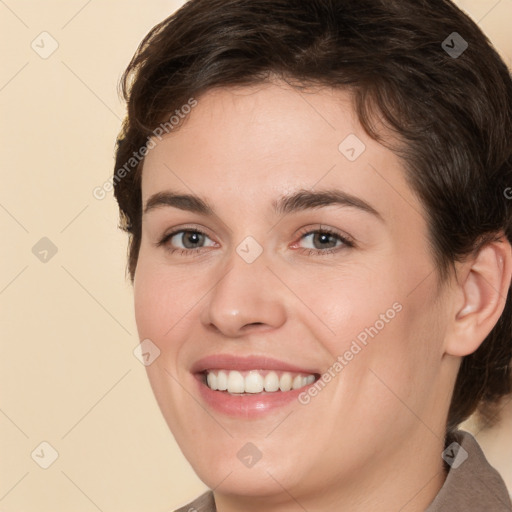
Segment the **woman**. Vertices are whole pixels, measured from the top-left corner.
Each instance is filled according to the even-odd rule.
[[[330,0],[193,0],[149,32],[127,69],[123,83],[129,113],[118,141],[114,182],[123,227],[130,233],[129,270],[134,286],[137,332],[150,355],[146,370],[163,415],[191,466],[212,491],[179,510],[220,511],[397,511],[512,510],[504,482],[486,460],[474,438],[456,427],[477,409],[510,393],[512,232],[509,187],[512,182],[512,83],[507,68],[476,25],[449,1]]]

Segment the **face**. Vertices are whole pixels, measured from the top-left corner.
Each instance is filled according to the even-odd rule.
[[[422,206],[405,180],[403,162],[393,153],[368,137],[356,119],[348,93],[323,89],[302,93],[278,83],[210,91],[203,95],[180,129],[162,138],[146,156],[142,176],[143,214],[141,247],[134,282],[136,320],[141,341],[149,338],[161,353],[146,369],[160,409],[182,450],[202,480],[219,493],[258,496],[305,496],[330,489],[355,488],[364,473],[367,482],[383,471],[411,463],[411,446],[419,457],[417,440],[436,439],[428,430],[443,433],[448,401],[443,365],[444,303],[428,248],[426,222]],[[420,455],[428,460],[428,448]]]

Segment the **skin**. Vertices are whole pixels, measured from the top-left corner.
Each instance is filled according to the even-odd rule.
[[[441,285],[428,247],[427,226],[422,205],[405,180],[403,162],[392,152],[368,137],[356,119],[348,93],[324,88],[301,93],[279,82],[255,86],[217,89],[203,94],[181,128],[160,140],[145,158],[142,180],[143,205],[155,193],[170,190],[201,196],[214,209],[215,215],[207,216],[168,206],[153,208],[143,215],[141,248],[134,283],[136,320],[141,341],[149,337],[162,353],[146,370],[159,406],[181,449],[201,479],[214,491],[218,511],[319,511],[336,509],[342,511],[424,511],[445,481],[441,455],[444,448],[444,430],[451,394],[461,357],[476,350],[502,313],[511,271],[511,246],[505,242],[491,243],[474,258],[457,265],[457,273]],[[190,370],[195,361],[210,354],[265,355],[324,373],[366,327],[373,325],[396,302],[403,308],[306,406],[296,402],[253,419],[227,416],[207,406],[197,391],[197,382]],[[335,205],[282,215],[272,211],[272,201],[299,189],[318,190],[343,189],[370,204],[383,219],[353,207]],[[303,233],[319,230],[321,224],[353,239],[353,248],[335,241],[338,251],[327,253]],[[183,238],[174,237],[175,245],[157,246],[164,235],[181,226],[208,234],[201,248],[182,251]],[[348,134],[355,134],[367,148],[353,163],[337,149]],[[249,265],[235,249],[249,235],[261,245],[263,253]],[[257,446],[263,457],[250,469],[240,462],[236,454],[248,441]]]

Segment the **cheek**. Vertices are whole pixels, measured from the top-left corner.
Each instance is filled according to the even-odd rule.
[[[185,371],[178,365],[190,328],[190,322],[194,311],[193,307],[197,300],[194,294],[198,289],[194,286],[190,286],[183,272],[170,271],[153,259],[147,258],[143,250],[141,250],[134,281],[134,303],[136,324],[140,340],[149,339],[159,348],[160,354],[146,369],[147,375],[156,399],[171,429],[176,435],[179,431],[182,417],[177,411],[188,411],[187,397],[183,400],[181,387],[176,383],[183,380]]]
[[[384,397],[391,394],[386,384],[404,398],[414,393],[424,394],[426,384],[432,380],[440,362],[443,334],[435,301],[436,293],[432,282],[426,282],[411,294],[412,283],[417,281],[416,275],[410,281],[401,279],[399,273],[386,273],[373,273],[368,279],[345,276],[330,283],[318,281],[308,294],[308,298],[317,308],[317,315],[323,321],[310,324],[316,338],[320,339],[332,358],[340,358],[343,369],[338,365],[336,369],[354,384],[350,389],[342,387],[339,393],[348,393],[354,396],[364,391],[369,397],[377,395]],[[330,334],[324,326],[330,327]]]
[[[362,351],[364,360],[362,361],[361,390],[366,390],[366,395],[373,398],[372,402],[377,409],[385,407],[394,412],[390,416],[400,417],[402,422],[415,421],[414,415],[408,413],[407,409],[414,411],[424,411],[428,409],[432,394],[432,384],[436,381],[441,362],[443,333],[441,324],[437,321],[436,309],[433,302],[433,296],[425,295],[415,297],[404,295],[399,298],[400,309],[388,323],[378,324],[372,319],[373,327],[383,327],[375,336],[369,338],[367,347]],[[379,414],[386,414],[382,409]]]
[[[401,314],[403,298],[394,280],[375,277],[380,274],[369,270],[345,272],[335,269],[328,273],[322,272],[315,275],[296,276],[305,302],[312,314],[307,316],[311,319],[310,325],[316,336],[329,346],[331,355],[339,355],[349,349],[352,341],[357,340],[363,347],[372,340],[384,337],[391,325],[397,321]]]
[[[157,264],[145,256],[142,248],[134,280],[134,297],[135,317],[140,339],[148,338],[158,340],[168,339],[171,335],[173,330],[182,322],[193,308],[197,300],[195,295],[197,288],[190,280],[189,274],[185,270],[169,272],[165,267]]]

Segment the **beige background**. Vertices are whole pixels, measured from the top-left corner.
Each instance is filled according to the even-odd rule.
[[[94,198],[91,190],[108,180],[113,170],[113,145],[125,110],[117,95],[117,81],[146,31],[181,5],[182,1],[86,0],[47,1],[0,0],[0,37],[3,53],[0,74],[0,130],[1,148],[0,226],[2,231],[0,279],[0,301],[2,352],[0,367],[0,511],[19,512],[59,511],[94,512],[166,511],[198,495],[205,488],[183,458],[166,427],[147,382],[144,366],[132,355],[138,339],[134,322],[131,288],[124,278],[126,238],[117,228],[117,208],[111,194],[101,201]],[[474,17],[511,66],[512,42],[510,34],[512,0],[463,0],[457,2]],[[493,463],[501,470],[512,490],[512,411],[509,403],[508,421],[491,431],[477,434]],[[58,452],[58,459],[46,470],[38,465],[50,462],[51,449],[39,444],[45,440]],[[41,56],[57,43],[59,48],[45,60]],[[47,241],[38,242],[46,236],[58,251],[53,255]]]

